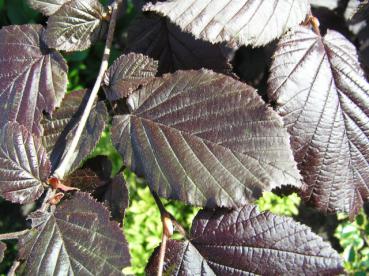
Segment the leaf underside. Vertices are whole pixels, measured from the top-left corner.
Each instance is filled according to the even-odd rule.
[[[164,18],[153,14],[145,14],[138,17],[128,30],[127,47],[125,52],[131,52],[141,53],[159,61],[159,66],[158,70],[159,74],[173,72],[177,70],[182,70],[208,68],[221,73],[230,74],[232,70],[230,61],[233,57],[234,50],[222,44],[211,45],[213,44],[201,40],[197,40],[190,34],[181,32],[179,28]]]
[[[44,117],[42,123],[44,130],[43,142],[48,150],[53,170],[55,170],[64,155],[65,155],[77,129],[79,122],[88,100],[89,94],[86,90],[79,90],[67,95],[66,96],[60,108],[56,110],[51,118]],[[96,103],[91,111],[85,127],[82,133],[72,159],[68,165],[68,173],[71,173],[80,166],[81,162],[91,153],[97,144],[106,125],[106,121],[108,120],[108,113],[104,102],[101,101]]]
[[[128,246],[122,231],[116,223],[109,220],[109,213],[105,207],[93,199],[86,193],[76,192],[71,200],[64,201],[58,205],[54,213],[40,213],[40,211],[31,214],[29,218],[33,220],[35,228],[20,239],[20,258],[25,261],[25,271],[30,275],[122,275],[121,270],[130,264]]]
[[[202,211],[194,218],[189,241],[178,241],[172,240],[168,242],[164,263],[164,272],[173,275],[335,275],[343,271],[339,254],[307,227],[296,222],[292,218],[277,216],[269,212],[260,213],[256,206],[248,205],[233,211]],[[159,250],[156,250],[151,258],[147,269],[148,275],[153,275],[157,269]]]
[[[233,207],[242,205],[251,200],[260,196],[262,192],[284,184],[299,186],[299,177],[289,144],[289,137],[281,119],[272,109],[266,106],[253,88],[229,77],[206,70],[198,71],[178,71],[172,75],[166,75],[151,82],[128,97],[128,103],[131,109],[131,114],[116,116],[113,121],[112,134],[113,142],[122,155],[127,167],[139,174],[145,176],[153,190],[163,197],[178,199],[191,204],[211,207],[220,206]]]
[[[277,108],[291,134],[291,142],[295,157],[306,184],[303,190],[304,199],[311,202],[320,209],[327,212],[344,211],[355,215],[362,206],[364,200],[369,197],[369,99],[369,85],[365,78],[358,62],[355,47],[340,34],[330,30],[324,38],[318,36],[308,29],[301,27],[287,35],[281,40],[276,51],[269,81],[269,97],[276,102]]]
[[[53,14],[58,10],[59,10],[62,5],[66,3],[72,1],[70,0],[27,0],[28,5],[32,8],[42,13],[46,16],[49,16]]]
[[[104,8],[98,0],[74,0],[65,4],[55,13],[49,17],[46,32],[46,41],[49,47],[69,52],[72,51],[80,51],[88,48],[106,31],[106,23],[103,19],[105,12]]]
[[[67,82],[67,67],[66,63],[61,55],[53,50],[49,50],[42,41],[45,31],[41,25],[17,25],[4,27],[0,31],[0,128],[5,125],[8,121],[16,121],[26,127],[34,133],[38,135],[42,135],[42,129],[39,123],[41,119],[43,111],[50,113],[60,104],[66,90]]]
[[[305,0],[241,0],[237,1],[231,0],[190,0],[186,1],[178,0],[173,0],[164,2],[150,3],[144,6],[143,10],[156,12],[169,18],[183,30],[192,34],[197,38],[216,43],[225,41],[235,43],[239,46],[244,45],[261,46],[267,44],[280,36],[286,31],[304,21],[309,9],[309,1]]]
[[[1,242],[0,243],[0,263],[3,261],[6,248],[7,248],[5,243]]]
[[[15,203],[29,203],[39,198],[44,190],[43,185],[49,176],[51,166],[45,150],[39,138],[35,137],[24,127],[15,122],[10,122],[3,127],[0,131],[0,195],[6,199]]]
[[[119,99],[127,97],[130,94],[140,86],[144,85],[154,78],[157,72],[158,67],[158,63],[151,58],[140,54],[132,53],[128,53],[130,54],[120,56],[110,67],[106,73],[104,79],[104,89],[106,96],[109,101],[115,101]]]

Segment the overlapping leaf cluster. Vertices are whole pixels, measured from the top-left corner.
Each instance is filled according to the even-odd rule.
[[[123,55],[116,60],[106,72],[102,86],[106,94],[96,101],[64,177],[63,185],[78,187],[90,193],[76,192],[49,211],[41,209],[31,214],[32,229],[20,239],[20,259],[24,260],[26,271],[36,274],[75,274],[118,275],[130,263],[126,242],[116,223],[109,221],[109,211],[90,195],[105,203],[113,218],[121,222],[128,203],[128,192],[121,174],[111,178],[111,163],[101,156],[80,164],[93,151],[112,113],[112,141],[123,158],[126,167],[145,178],[153,194],[205,208],[195,219],[189,236],[180,241],[169,240],[163,270],[169,274],[229,275],[250,274],[337,274],[343,270],[337,253],[308,228],[288,218],[258,212],[252,204],[262,193],[288,184],[300,191],[305,201],[326,212],[344,211],[354,216],[369,196],[369,85],[360,64],[355,46],[341,34],[330,30],[322,36],[312,15],[309,1],[226,0],[169,0],[146,4],[128,32],[128,41]],[[68,150],[89,96],[88,89],[65,95],[67,65],[59,51],[82,51],[104,36],[111,10],[95,0],[83,1],[29,0],[30,5],[49,17],[46,29],[39,25],[8,26],[0,31],[0,196],[17,203],[33,202],[39,198]],[[256,89],[239,80],[232,70],[231,59],[236,49],[242,45],[261,46],[266,45],[279,38],[269,72],[267,96],[274,109],[260,97]],[[369,10],[365,0],[352,17],[352,22],[362,21]],[[160,256],[155,252],[146,270],[150,274],[156,274]],[[0,243],[0,257],[5,248]]]

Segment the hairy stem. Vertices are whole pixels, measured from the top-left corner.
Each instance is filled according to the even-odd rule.
[[[30,230],[27,229],[25,230],[19,231],[10,233],[0,234],[0,240],[6,240],[17,239],[21,236],[25,234]]]
[[[116,0],[112,5],[112,13],[110,21],[108,33],[105,46],[104,53],[97,78],[89,98],[75,134],[71,143],[68,149],[61,162],[55,171],[53,175],[59,179],[63,179],[68,171],[76,148],[80,139],[93,106],[102,82],[104,74],[108,67],[108,62],[110,54],[117,18],[118,12],[118,8],[121,4],[123,0]]]

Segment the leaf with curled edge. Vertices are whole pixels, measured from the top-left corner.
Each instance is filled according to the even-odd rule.
[[[4,27],[0,31],[0,128],[5,125],[8,121],[16,121],[26,127],[34,133],[39,136],[43,133],[40,124],[43,111],[50,113],[59,105],[65,93],[67,85],[67,73],[68,69],[65,61],[59,53],[53,50],[49,50],[43,42],[43,38],[45,31],[41,25],[17,25]]]
[[[365,79],[357,59],[356,49],[349,41],[340,34],[334,31],[328,31],[325,37],[320,37],[307,28],[301,27],[283,37],[279,43],[274,59],[269,80],[269,96],[276,104],[278,112],[282,116],[291,135],[291,144],[294,151],[294,155],[304,179],[303,198],[312,203],[321,210],[328,212],[341,211],[348,212],[352,215],[356,214],[363,204],[363,200],[368,199],[369,195],[369,95],[369,84]]]
[[[7,248],[6,244],[2,242],[0,242],[0,263],[3,261],[6,248]]]
[[[137,173],[146,177],[151,188],[163,197],[182,200],[187,203],[210,207],[220,206],[231,207],[240,206],[251,200],[259,197],[263,191],[285,184],[290,184],[299,187],[300,179],[289,145],[289,137],[281,119],[273,110],[264,103],[253,88],[230,77],[205,70],[197,71],[179,71],[154,80],[128,97],[127,101],[132,114],[117,116],[113,119],[112,138],[114,144],[123,157],[126,166]]]
[[[42,125],[44,129],[43,142],[49,153],[53,169],[56,169],[61,159],[65,154],[67,149],[72,141],[75,132],[78,126],[80,118],[85,108],[90,93],[85,90],[80,90],[68,94],[63,101],[61,107],[55,111],[52,117],[45,116],[42,121]],[[78,168],[81,163],[93,150],[97,144],[106,125],[108,118],[108,113],[105,105],[102,101],[95,104],[90,114],[85,127],[83,131],[72,159],[69,163],[68,171],[71,173]]]
[[[168,272],[172,275],[337,275],[343,271],[341,260],[339,254],[306,226],[296,222],[292,218],[279,216],[266,212],[260,213],[255,205],[247,205],[233,211],[222,210],[210,211],[200,211],[194,219],[189,240],[183,241],[172,240],[167,243],[164,265],[164,273]],[[157,249],[151,258],[147,269],[148,275],[155,275],[157,269],[159,250]]]
[[[66,3],[72,1],[70,0],[27,0],[28,5],[32,8],[42,13],[46,16],[49,16],[53,14],[60,9],[61,6]]]
[[[30,275],[122,275],[121,270],[130,264],[130,259],[127,242],[118,224],[109,220],[109,212],[103,205],[97,202],[86,193],[78,192],[70,200],[66,200],[56,206],[55,212],[43,214],[33,213],[28,217],[33,221],[34,216],[37,222],[36,227],[31,230],[19,240],[20,246],[20,259],[25,261],[25,271]]]
[[[104,19],[107,14],[107,12],[98,0],[74,0],[66,3],[48,19],[48,23],[46,31],[46,41],[49,47],[69,52],[72,51],[80,51],[89,48],[100,36],[104,34],[107,26],[106,22]]]
[[[141,54],[129,53],[121,56],[113,63],[107,71],[104,77],[104,89],[106,96],[109,101],[115,101],[126,97],[140,86],[146,84],[155,77],[158,69],[158,62],[147,56]]]
[[[0,195],[6,199],[15,203],[19,203],[23,204],[32,202],[41,196],[44,190],[43,186],[46,182],[50,174],[50,169],[51,165],[46,152],[39,138],[33,135],[23,126],[15,122],[10,122],[0,129]]]
[[[166,19],[154,14],[143,14],[138,17],[128,30],[127,47],[125,51],[128,53],[131,52],[141,53],[159,61],[158,74],[173,72],[179,70],[197,69],[206,68],[220,73],[231,74],[232,68],[230,62],[233,58],[234,50],[224,44],[220,44],[212,45],[211,43],[200,40],[196,40],[192,35],[181,32],[179,28]]]
[[[183,30],[192,34],[197,38],[216,43],[225,41],[235,43],[239,46],[243,45],[262,46],[281,36],[286,31],[304,21],[310,7],[308,0],[232,0],[190,0],[186,1],[178,0],[165,1],[167,2],[148,3],[143,8],[144,11],[153,11],[169,18]]]

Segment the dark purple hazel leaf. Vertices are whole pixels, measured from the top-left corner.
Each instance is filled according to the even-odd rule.
[[[126,166],[148,180],[150,187],[163,197],[180,200],[191,204],[211,207],[220,206],[233,207],[242,205],[260,196],[262,191],[269,190],[284,184],[289,184],[300,187],[300,176],[293,158],[289,143],[289,136],[280,117],[262,101],[253,88],[232,78],[206,70],[197,71],[178,71],[172,75],[168,74],[154,80],[128,97],[127,102],[131,110],[131,114],[114,117],[111,138],[124,159]]]
[[[138,17],[130,26],[128,33],[126,53],[132,52],[141,53],[159,61],[159,74],[171,72],[181,69],[183,70],[207,68],[222,73],[231,74],[232,68],[230,62],[233,57],[234,50],[222,44],[211,45],[213,44],[201,40],[197,40],[190,34],[181,32],[179,28],[164,18],[153,14],[145,14]]]
[[[70,0],[27,0],[28,5],[32,8],[42,13],[46,16],[49,16],[53,14],[58,10],[59,10],[62,5],[66,3],[72,1]]]
[[[0,243],[0,263],[2,262],[4,258],[4,254],[6,249],[7,248],[5,243],[1,242]]]
[[[90,47],[92,43],[96,41],[99,37],[103,35],[106,29],[107,25],[104,19],[107,12],[98,0],[73,0],[65,4],[57,11],[49,17],[46,32],[46,41],[49,47],[70,52],[71,51],[79,51],[84,50]]]
[[[8,121],[16,121],[21,124],[34,133],[38,135],[42,135],[42,129],[39,123],[42,117],[43,110],[50,113],[60,104],[66,90],[67,82],[67,72],[68,68],[64,59],[58,52],[48,49],[42,41],[43,36],[45,31],[41,25],[27,25],[15,26],[3,27],[0,32],[0,128],[5,125]]]
[[[104,78],[104,88],[106,96],[109,101],[115,101],[120,99],[125,98],[140,86],[146,84],[155,77],[158,69],[158,62],[144,55],[140,54],[132,53],[128,53],[130,54],[120,56],[107,71]]]
[[[29,275],[122,275],[122,269],[130,264],[130,257],[126,240],[118,224],[109,220],[109,211],[101,204],[92,199],[87,193],[77,192],[72,199],[64,201],[56,207],[55,212],[51,213],[44,217],[44,221],[20,239],[20,259],[25,260],[25,270]],[[31,214],[29,219],[33,220],[33,214]],[[35,217],[40,218],[39,213]]]
[[[79,90],[67,95],[66,96],[60,108],[56,110],[51,118],[44,117],[42,121],[42,125],[44,128],[43,142],[48,150],[53,169],[56,169],[62,157],[65,153],[74,136],[76,130],[89,96],[88,90]],[[78,168],[81,163],[93,150],[97,144],[106,125],[108,114],[105,104],[101,101],[96,103],[91,112],[84,130],[75,152],[74,158],[69,165],[69,173],[71,173]]]
[[[350,23],[355,24],[365,20],[369,19],[369,1],[367,0],[363,0],[359,5],[356,10],[354,14],[352,16],[350,20]]]
[[[369,85],[364,77],[358,61],[355,47],[339,33],[330,30],[323,39],[307,28],[301,27],[283,37],[276,51],[269,81],[269,97],[276,102],[277,109],[283,118],[291,136],[291,144],[294,151],[295,159],[304,178],[303,198],[312,203],[321,210],[328,212],[343,211],[348,212],[352,215],[356,214],[369,195]]]
[[[168,243],[164,267],[166,272],[174,270],[177,275],[191,275],[191,271],[208,271],[210,266],[212,275],[337,275],[343,272],[340,256],[327,242],[323,242],[322,238],[314,233],[306,226],[295,222],[292,218],[279,216],[266,212],[260,213],[256,206],[248,205],[233,211],[222,210],[212,211],[200,211],[193,221],[190,237],[190,241],[172,241]],[[156,257],[154,254],[149,265],[150,271],[155,271]]]
[[[305,0],[241,0],[237,1],[231,0],[218,1],[208,0],[190,0],[186,1],[178,0],[171,0],[173,1],[159,2],[155,4],[149,3],[143,7],[143,11],[152,11],[168,17],[171,21],[180,26],[182,30],[191,33],[198,39],[202,39],[212,43],[225,42],[235,42],[238,46],[245,45],[261,46],[267,44],[280,36],[290,28],[296,26],[304,20],[310,8],[309,1]]]
[[[44,190],[43,186],[46,182],[50,174],[50,169],[51,165],[46,152],[39,138],[33,135],[24,127],[15,122],[8,122],[0,131],[0,195],[6,199],[15,203],[19,203],[23,204],[32,202],[40,197]]]

